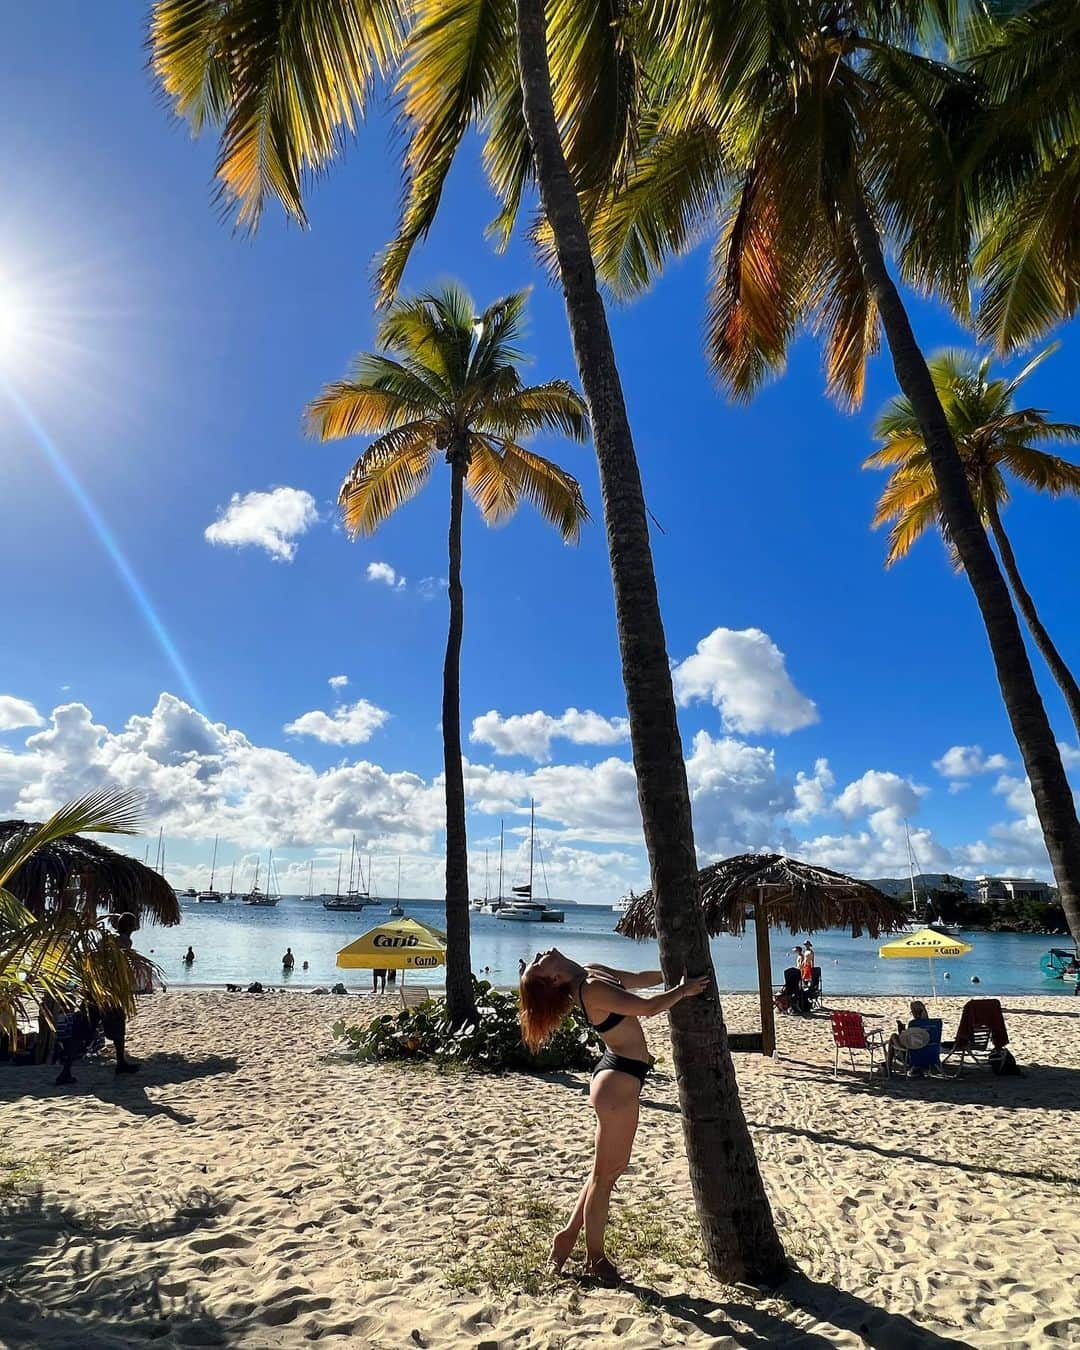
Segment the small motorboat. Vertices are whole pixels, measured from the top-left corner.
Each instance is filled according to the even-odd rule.
[[[1058,979],[1075,984],[1080,982],[1080,954],[1066,949],[1052,948],[1040,959],[1040,969],[1047,978]]]

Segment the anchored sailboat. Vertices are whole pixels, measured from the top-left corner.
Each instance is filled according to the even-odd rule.
[[[215,836],[212,857],[209,888],[205,891],[198,893],[197,898],[198,903],[222,903],[224,897],[214,889],[214,883],[216,868],[216,861],[218,845],[218,836]]]

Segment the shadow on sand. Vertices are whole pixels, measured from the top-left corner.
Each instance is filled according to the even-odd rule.
[[[642,1301],[672,1317],[690,1323],[702,1333],[740,1347],[786,1347],[791,1350],[823,1350],[836,1344],[835,1337],[807,1329],[778,1314],[775,1300],[781,1300],[833,1329],[850,1332],[871,1350],[967,1350],[969,1342],[942,1336],[901,1314],[889,1312],[832,1285],[812,1280],[799,1271],[794,1271],[786,1282],[757,1301],[735,1289],[730,1298],[716,1302],[687,1294],[663,1294],[648,1286],[626,1281],[622,1287]]]
[[[192,1233],[222,1212],[207,1191],[189,1192],[172,1214],[140,1214],[129,1210],[115,1225],[47,1201],[38,1190],[0,1203],[0,1221],[5,1239],[0,1246],[0,1345],[34,1347],[53,1344],[89,1350],[117,1350],[146,1343],[207,1347],[229,1345],[233,1334],[170,1267],[168,1258],[156,1252],[152,1244],[157,1238]],[[105,1261],[97,1244],[125,1237],[144,1241],[135,1260]],[[34,1257],[44,1258],[31,1267]]]
[[[74,1096],[94,1096],[139,1116],[148,1117],[163,1115],[179,1124],[190,1124],[194,1119],[147,1095],[148,1089],[234,1072],[239,1062],[233,1057],[210,1056],[193,1061],[179,1054],[159,1054],[142,1061],[138,1073],[117,1076],[111,1060],[84,1060],[75,1066],[76,1082],[65,1086],[56,1086],[57,1065],[0,1066],[0,1104],[11,1103],[29,1097],[53,1097],[59,1101]]]

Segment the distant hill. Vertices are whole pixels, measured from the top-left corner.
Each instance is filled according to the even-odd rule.
[[[957,877],[951,874],[921,873],[915,876],[915,891],[920,897],[927,891],[960,891],[969,898],[977,898],[978,892],[977,884],[972,880]],[[870,883],[893,898],[910,898],[912,880],[908,877],[871,879]]]

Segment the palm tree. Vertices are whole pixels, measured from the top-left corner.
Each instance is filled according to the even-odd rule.
[[[700,896],[689,794],[638,463],[586,226],[594,202],[628,171],[637,139],[641,73],[624,0],[465,0],[450,7],[441,0],[365,0],[155,0],[149,32],[153,66],[166,95],[196,131],[220,126],[219,193],[244,226],[255,227],[265,198],[272,195],[302,224],[304,178],[323,171],[362,111],[380,74],[398,70],[398,91],[409,136],[405,204],[399,234],[382,258],[378,280],[383,303],[394,296],[412,247],[431,228],[455,153],[472,127],[484,129],[484,163],[502,207],[491,229],[500,245],[509,240],[525,190],[535,182],[552,237],[597,457],[640,809],[657,908],[661,966],[669,984],[712,967]],[[784,1260],[739,1099],[719,1001],[715,995],[680,1003],[669,1018],[690,1171],[709,1267],[727,1281],[769,1281],[783,1273]]]
[[[371,534],[425,484],[439,455],[451,467],[448,584],[450,619],[443,678],[442,722],[446,807],[447,1005],[454,1026],[475,1019],[470,957],[468,867],[460,724],[460,656],[463,627],[461,532],[463,492],[467,489],[486,523],[494,526],[512,517],[522,499],[530,501],[567,542],[576,542],[588,513],[576,478],[520,443],[524,436],[548,430],[582,441],[589,431],[585,405],[564,380],[524,387],[515,366],[528,292],[519,292],[493,303],[478,317],[471,297],[458,287],[446,286],[440,293],[399,300],[390,307],[377,330],[379,352],[360,354],[346,379],[329,384],[304,412],[308,431],[324,441],[360,435],[375,437],[342,483],[339,500],[346,526],[353,536]]]
[[[80,836],[84,833],[133,834],[137,828],[137,797],[126,791],[97,790],[69,802],[42,824],[20,821],[0,822],[0,1035],[13,1037],[18,1024],[32,1012],[84,1002],[134,1012],[136,991],[156,969],[125,940],[144,914],[166,924],[180,921],[175,895],[160,877],[137,861]],[[105,928],[98,911],[104,906],[114,912],[109,916],[119,938]]]
[[[1040,652],[1060,687],[1080,739],[1080,686],[1049,636],[1020,575],[1012,546],[999,513],[1009,497],[1004,470],[1035,489],[1057,496],[1067,492],[1080,495],[1080,466],[1040,449],[1036,443],[1080,441],[1080,425],[1050,422],[1040,408],[1016,408],[1015,393],[1034,368],[1054,349],[1045,350],[1012,379],[990,378],[990,359],[954,349],[940,353],[929,361],[930,372],[967,472],[970,489],[984,523],[989,526],[1018,607]],[[863,463],[865,468],[892,468],[891,476],[879,500],[873,522],[875,528],[891,521],[887,567],[904,557],[925,530],[942,524],[940,504],[922,432],[909,399],[899,395],[888,404],[875,424],[874,435],[884,444]]]
[[[664,100],[645,119],[650,131],[628,176],[593,213],[593,239],[604,275],[624,293],[644,287],[672,253],[685,250],[711,228],[717,230],[706,344],[713,366],[734,396],[746,398],[785,362],[788,345],[803,327],[823,336],[828,389],[851,407],[861,399],[865,364],[883,329],[899,386],[911,404],[924,440],[943,522],[980,606],[1007,712],[1023,758],[1070,930],[1080,941],[1080,821],[1006,585],[972,497],[960,453],[884,253],[890,242],[907,277],[946,296],[965,313],[970,216],[953,155],[957,117],[971,106],[970,78],[914,50],[916,29],[927,8],[919,2],[809,0],[799,5],[764,6],[744,0],[722,11],[705,0],[674,4],[659,0],[667,81],[656,83]]]

